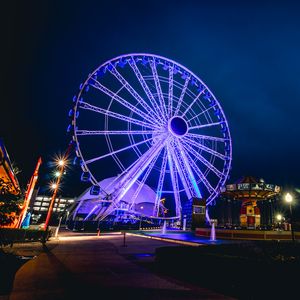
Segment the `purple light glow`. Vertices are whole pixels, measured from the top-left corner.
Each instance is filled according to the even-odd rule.
[[[149,184],[156,193],[152,215],[159,218],[159,207],[161,199],[165,197],[175,205],[175,218],[181,218],[181,202],[182,198],[201,197],[206,198],[209,206],[219,193],[227,178],[230,168],[232,156],[232,146],[229,129],[225,115],[217,99],[200,78],[183,66],[169,59],[153,54],[125,54],[104,63],[88,76],[87,80],[83,83],[76,99],[75,107],[72,111],[74,134],[73,138],[77,145],[77,155],[81,158],[83,171],[90,173],[91,184],[98,185],[103,174],[97,164],[105,160],[115,161],[121,172],[111,184],[109,194],[111,198],[109,209],[101,210],[98,204],[92,205],[85,218],[87,219],[95,215],[94,220],[102,220],[119,208],[124,198],[135,184],[137,185],[128,210],[133,211],[143,186]],[[87,139],[93,140],[92,145],[107,145],[107,150],[96,155],[89,153],[89,147],[84,146]],[[74,213],[73,219],[84,202],[80,201]],[[104,197],[106,189],[100,186],[103,193],[99,197]],[[97,124],[97,128],[92,128],[93,124]],[[209,217],[206,211],[207,221]]]

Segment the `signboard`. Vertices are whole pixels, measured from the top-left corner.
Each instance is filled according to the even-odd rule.
[[[272,191],[276,190],[275,189],[275,185],[273,184],[265,184],[265,190]]]
[[[239,183],[241,184],[237,184],[237,189],[240,190],[250,190],[250,184],[248,183]]]
[[[228,191],[235,191],[236,189],[236,184],[228,184],[230,185],[226,185],[227,192]]]
[[[205,214],[205,207],[203,206],[195,206],[194,204],[193,209],[193,213],[196,214]]]
[[[252,183],[251,185],[251,189],[254,190],[264,190],[264,184],[262,183]]]

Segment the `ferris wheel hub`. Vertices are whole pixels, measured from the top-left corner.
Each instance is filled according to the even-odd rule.
[[[169,131],[175,136],[179,137],[183,137],[188,131],[188,127],[187,123],[183,118],[178,116],[174,116],[174,117],[170,119],[168,126]]]

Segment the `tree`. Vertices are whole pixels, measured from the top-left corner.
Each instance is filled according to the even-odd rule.
[[[4,193],[0,193],[0,226],[5,226],[13,224],[18,217],[19,214],[21,210],[19,205],[22,201],[21,202],[20,196],[16,196],[11,194]]]

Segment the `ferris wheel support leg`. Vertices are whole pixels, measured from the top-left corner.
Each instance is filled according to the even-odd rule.
[[[156,194],[155,203],[153,209],[153,216],[158,217],[159,211],[160,202],[162,194],[162,190],[165,176],[166,170],[167,158],[167,154],[165,150],[164,152],[163,159],[160,172],[157,189]]]
[[[133,210],[132,209],[135,203],[136,199],[140,192],[145,182],[153,168],[157,159],[159,155],[157,155],[152,161],[144,175],[141,181],[132,198],[132,202],[129,208],[129,210]]]
[[[211,224],[211,219],[210,219],[207,207],[206,208],[206,222],[210,224]]]
[[[185,169],[188,175],[188,179],[190,182],[193,188],[195,194],[198,198],[202,198],[202,197],[201,193],[197,184],[197,182],[189,164],[188,159],[182,146],[180,143],[177,143],[178,147],[180,151],[181,157],[183,158],[183,162],[185,167]]]
[[[171,153],[172,159],[174,163],[180,178],[184,187],[186,194],[188,198],[189,199],[193,198],[192,197],[191,189],[190,189],[188,180],[183,172],[184,169],[177,157],[175,151],[169,147],[170,153]]]
[[[168,161],[170,172],[172,184],[174,192],[175,206],[176,212],[176,216],[179,216],[179,219],[181,216],[181,205],[179,191],[178,180],[177,175],[175,172],[175,167],[173,163],[169,147],[167,147],[167,151]]]
[[[154,145],[142,156],[140,158],[136,164],[131,168],[117,186],[113,192],[114,195],[113,200],[110,206],[104,213],[100,218],[100,222],[102,220],[110,214],[117,208],[119,203],[121,200],[136,181],[146,169],[150,164],[151,162],[158,154],[165,145],[167,139],[163,142],[159,141]]]

